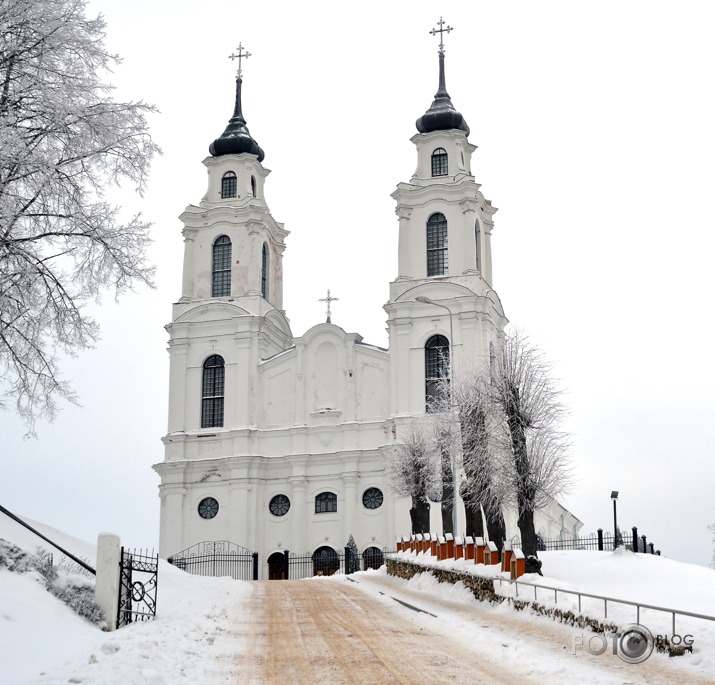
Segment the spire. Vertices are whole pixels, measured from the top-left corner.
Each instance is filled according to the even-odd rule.
[[[264,159],[264,152],[252,137],[246,125],[246,121],[242,113],[241,93],[242,89],[242,72],[241,63],[242,59],[250,57],[251,53],[244,51],[242,44],[239,44],[238,53],[228,56],[232,61],[237,58],[239,60],[236,78],[236,95],[234,112],[223,134],[209,146],[209,151],[212,156],[216,157],[228,154],[235,154],[248,153],[256,155],[259,162]]]
[[[451,26],[444,27],[445,22],[440,18],[438,24],[439,28],[432,29],[429,34],[433,35],[440,34],[440,41],[438,53],[439,57],[439,79],[438,90],[430,107],[416,122],[417,132],[426,133],[437,130],[444,130],[459,129],[469,135],[470,131],[465,119],[455,108],[446,89],[445,70],[444,62],[445,60],[443,38],[443,34],[453,31]]]

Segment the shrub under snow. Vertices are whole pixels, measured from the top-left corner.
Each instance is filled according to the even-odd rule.
[[[58,567],[53,566],[51,553],[39,549],[35,554],[30,554],[13,544],[0,538],[0,569],[5,568],[14,573],[34,573],[37,580],[44,585],[49,592],[66,604],[79,615],[89,621],[98,625],[104,624],[104,617],[100,607],[94,602],[94,579],[87,571],[70,560],[64,559]]]

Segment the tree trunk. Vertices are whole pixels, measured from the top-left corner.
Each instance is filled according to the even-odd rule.
[[[519,512],[518,521],[518,525],[521,536],[521,547],[523,552],[526,557],[531,556],[538,557],[538,548],[537,539],[534,522],[534,512],[530,508]]]
[[[457,535],[453,528],[454,489],[452,483],[451,472],[444,474],[442,499],[440,504],[441,508],[442,528],[444,533],[451,533]]]
[[[492,511],[486,511],[485,514],[487,521],[489,541],[490,540],[495,543],[499,552],[500,558],[506,534],[506,530],[504,518],[500,508],[496,508]]]
[[[414,496],[412,498],[412,506],[410,510],[410,515],[412,530],[413,534],[430,532],[430,504],[426,499]]]
[[[467,501],[464,501],[466,524],[466,535],[474,537],[485,537],[482,515],[481,514],[481,509],[479,505],[474,505]]]

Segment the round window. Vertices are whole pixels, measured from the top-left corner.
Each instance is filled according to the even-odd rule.
[[[205,519],[212,519],[217,515],[219,508],[219,503],[214,497],[209,497],[202,499],[198,506],[198,512],[201,517]]]
[[[367,489],[363,494],[362,500],[365,507],[369,509],[378,509],[383,503],[383,494],[380,489],[372,487]]]
[[[272,514],[276,516],[283,516],[290,510],[290,501],[288,497],[282,494],[280,494],[275,496],[270,500],[269,509]]]

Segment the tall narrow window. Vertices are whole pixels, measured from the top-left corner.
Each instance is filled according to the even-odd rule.
[[[231,287],[231,242],[227,235],[222,235],[216,239],[213,245],[212,264],[212,297],[225,297],[230,295]]]
[[[475,233],[476,269],[481,271],[481,233],[479,221],[475,221]]]
[[[431,159],[431,169],[433,177],[447,175],[448,173],[448,154],[444,148],[436,148],[432,154]]]
[[[427,411],[433,410],[436,402],[443,398],[445,389],[450,379],[450,349],[448,339],[442,335],[434,335],[428,339],[425,345],[425,365],[426,399]]]
[[[427,276],[446,275],[448,268],[448,236],[447,221],[445,217],[442,213],[435,213],[429,217],[427,224]]]
[[[264,242],[262,250],[262,260],[261,283],[261,289],[262,297],[267,300],[268,298],[268,270],[269,264],[268,245]]]
[[[206,359],[203,365],[202,382],[202,405],[201,428],[222,427],[224,423],[224,408],[225,374],[224,359],[218,355],[212,355]]]
[[[235,198],[237,195],[237,179],[236,174],[232,171],[227,171],[222,178],[221,191],[221,195],[222,199],[229,198]]]
[[[255,199],[256,195],[256,180],[254,176],[251,176],[251,187],[252,195]]]

